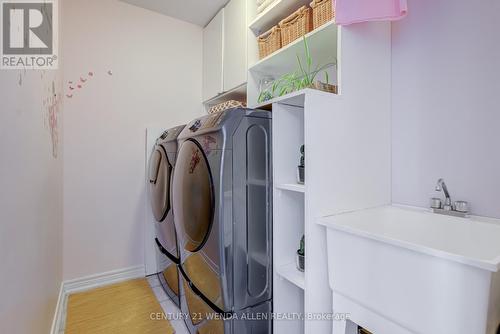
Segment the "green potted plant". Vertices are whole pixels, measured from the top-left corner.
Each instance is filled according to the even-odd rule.
[[[300,161],[298,167],[298,183],[300,184],[304,184],[305,180],[305,147],[303,144],[300,149],[300,155],[301,153]]]
[[[274,81],[270,88],[262,90],[261,91],[257,101],[260,103],[267,101],[273,98],[282,96],[292,92],[307,88],[317,89],[337,94],[337,86],[329,84],[329,75],[326,69],[331,66],[336,66],[336,61],[322,66],[317,66],[313,71],[313,60],[307,40],[305,37],[303,38],[305,58],[303,61],[297,53],[297,70],[286,74]],[[324,76],[325,82],[322,82],[316,79],[318,74],[324,71]]]
[[[326,69],[331,66],[337,64],[332,63],[321,66],[318,65],[314,70],[312,69],[313,61],[308,43],[306,38],[304,36],[303,40],[304,44],[305,58],[304,64],[300,56],[296,55],[297,59],[297,63],[299,68],[299,89],[310,88],[328,91],[328,92],[337,93],[336,86],[329,84],[329,77],[328,73]],[[318,75],[322,71],[324,71],[325,78],[326,82],[323,83],[316,79]]]
[[[297,253],[297,269],[300,271],[304,272],[305,268],[305,238],[303,235],[300,242],[299,250],[298,248]]]

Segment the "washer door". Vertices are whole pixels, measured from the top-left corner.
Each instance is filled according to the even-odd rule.
[[[176,223],[179,229],[178,233],[182,235],[179,241],[182,242],[182,246],[189,252],[196,252],[202,248],[209,235],[212,224],[214,209],[214,205],[213,182],[207,159],[202,148],[195,140],[189,139],[182,144],[177,157],[176,170],[173,179],[173,192],[176,196],[173,200],[173,207]]]
[[[162,146],[157,145],[154,150],[150,158],[149,167],[149,184],[150,200],[154,217],[158,222],[162,222],[170,209],[170,183],[172,168],[169,162],[165,151]]]

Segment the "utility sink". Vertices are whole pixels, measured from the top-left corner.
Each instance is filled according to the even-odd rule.
[[[333,292],[333,308],[335,312],[349,314],[351,321],[377,334],[496,334],[500,323],[500,222],[479,218],[462,218],[440,215],[424,210],[389,206],[385,206],[324,217],[317,222],[327,228],[329,282]],[[354,333],[354,326],[349,322],[334,322],[334,334]]]

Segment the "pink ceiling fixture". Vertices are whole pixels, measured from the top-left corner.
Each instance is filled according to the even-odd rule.
[[[347,25],[364,22],[373,21],[390,21],[402,19],[406,16],[408,11],[407,4],[407,0],[331,0],[334,2],[336,19],[336,23],[339,25]]]

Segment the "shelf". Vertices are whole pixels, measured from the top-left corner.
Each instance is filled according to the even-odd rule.
[[[246,102],[247,87],[246,83],[242,85],[237,87],[229,91],[220,94],[213,98],[203,102],[204,105],[210,107],[229,100],[234,100],[239,101]]]
[[[293,106],[303,108],[304,106],[305,96],[308,94],[313,94],[326,95],[330,97],[336,98],[340,95],[308,88],[302,90],[296,91],[289,94],[272,99],[259,104],[251,105],[253,104],[249,103],[249,108],[258,109],[271,110],[272,104],[276,103],[280,104]]]
[[[289,263],[291,264],[284,265],[280,267],[279,267],[277,271],[278,275],[292,283],[303,290],[305,289],[305,276],[304,272],[299,271],[297,268],[295,263]]]
[[[272,75],[277,77],[297,69],[297,55],[304,55],[304,45],[303,38],[300,38],[282,48],[270,55],[260,60],[250,67],[249,70],[254,73],[259,73],[266,76]],[[335,62],[337,55],[337,37],[338,26],[332,21],[322,26],[305,35],[314,62],[313,69],[318,65],[323,66]]]
[[[286,190],[296,192],[305,193],[305,186],[306,185],[294,183],[296,184],[291,183],[289,184],[280,184],[276,185],[276,188],[283,190]]]
[[[261,13],[251,22],[249,26],[256,36],[260,35],[268,30],[273,26],[277,25],[282,19],[284,19],[304,5],[308,5],[312,0],[277,0],[270,5],[266,10]]]
[[[272,104],[277,103],[281,103],[285,104],[299,107],[303,108],[304,105],[305,95],[307,91],[310,91],[310,89],[306,89],[294,92],[293,92],[286,95],[275,98],[255,105],[249,105],[250,108],[261,109],[271,109]]]

